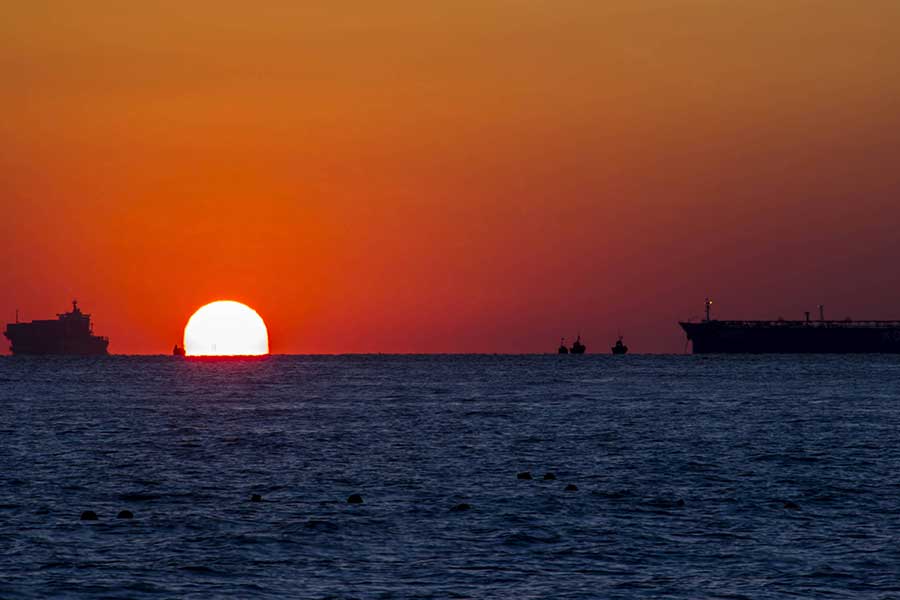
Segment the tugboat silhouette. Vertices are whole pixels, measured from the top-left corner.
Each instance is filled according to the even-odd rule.
[[[620,335],[615,345],[611,347],[612,354],[617,355],[623,355],[628,352],[628,348],[623,342],[623,336]]]
[[[561,342],[558,350],[558,354],[584,354],[586,350],[586,346],[581,342],[580,333],[571,347],[571,348],[566,347],[565,338],[561,338]]]
[[[584,354],[586,350],[586,346],[581,342],[580,333],[577,337],[570,350],[570,354]]]

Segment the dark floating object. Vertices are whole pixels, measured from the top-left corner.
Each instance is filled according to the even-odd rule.
[[[675,505],[679,507],[681,507],[685,506],[685,501],[682,499],[680,499],[676,501]]]
[[[41,355],[108,355],[109,338],[94,335],[90,315],[82,312],[78,307],[77,300],[72,300],[72,311],[57,314],[57,320],[40,320],[29,322],[19,322],[17,310],[16,322],[7,324],[4,334],[11,342],[10,350],[12,354]]]
[[[720,353],[791,353],[795,354],[806,353],[854,354],[863,353],[900,353],[900,320],[853,320],[849,317],[842,320],[826,320],[823,305],[819,305],[818,320],[813,320],[807,311],[802,320],[786,320],[782,318],[766,321],[755,320],[743,321],[711,319],[712,300],[708,297],[705,302],[705,318],[698,322],[679,322],[691,344],[693,354]]]
[[[132,519],[134,516],[132,512],[128,510],[122,510],[117,514],[117,518],[122,519]]]
[[[529,480],[533,479],[531,473],[526,471],[527,472],[521,472],[517,474],[517,479],[522,480]]]
[[[99,520],[97,514],[93,511],[83,511],[80,516],[80,520],[93,521]]]
[[[559,347],[558,350],[558,354],[569,354],[569,349],[566,347],[565,342],[565,338],[561,338],[561,342]]]
[[[555,480],[557,479],[554,473],[550,472],[543,474],[543,480]]]
[[[466,511],[471,509],[471,505],[467,503],[461,503],[456,505],[450,509],[453,512],[459,512]]]
[[[628,348],[623,342],[623,336],[619,336],[614,346],[611,347],[612,355],[623,355],[628,352]]]
[[[348,497],[347,502],[349,504],[362,504],[363,502],[363,498],[358,494],[353,494]]]
[[[578,487],[576,485],[572,484],[568,484],[565,488],[565,491],[578,491]]]
[[[571,354],[584,354],[586,351],[586,346],[581,342],[580,333],[577,337],[570,350]]]
[[[791,501],[786,501],[782,504],[784,509],[793,510],[797,510],[801,509],[799,505]]]
[[[173,356],[182,357],[186,356],[186,352],[184,348],[179,346],[180,345],[176,344],[173,349]]]
[[[260,502],[263,500],[262,499],[261,495],[257,494],[252,494],[250,501],[253,502]]]

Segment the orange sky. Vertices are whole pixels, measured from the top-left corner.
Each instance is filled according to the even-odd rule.
[[[0,193],[5,241],[0,264],[0,319],[43,318],[63,310],[77,296],[115,353],[168,353],[194,308],[216,299],[242,300],[257,309],[269,325],[272,352],[553,352],[561,335],[585,334],[590,350],[603,351],[621,330],[634,351],[682,352],[685,344],[676,319],[699,315],[708,293],[721,317],[798,317],[822,302],[831,317],[900,318],[900,4],[894,0],[734,0],[505,0],[296,2],[31,0],[7,5],[0,23]]]

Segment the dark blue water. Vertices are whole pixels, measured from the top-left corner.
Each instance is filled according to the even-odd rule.
[[[437,357],[275,357],[249,362],[187,362],[168,358],[0,359],[0,598],[158,598],[265,597],[332,598],[890,598],[900,596],[900,362],[896,357],[759,357],[441,356]],[[84,509],[99,514],[94,522],[78,519]],[[362,505],[346,504],[353,492],[365,498]],[[134,520],[116,519],[122,508],[134,512]],[[469,511],[450,511],[460,502],[472,505]],[[518,480],[521,471],[530,471],[536,479]]]

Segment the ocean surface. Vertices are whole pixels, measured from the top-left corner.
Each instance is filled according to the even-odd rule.
[[[546,356],[411,356],[269,357],[258,360],[206,362],[162,357],[0,358],[0,598],[517,598],[900,598],[900,358],[889,356]],[[88,509],[98,514],[96,522],[79,519]],[[363,504],[347,504],[350,494],[360,494]],[[134,519],[116,518],[120,510],[132,511]]]

